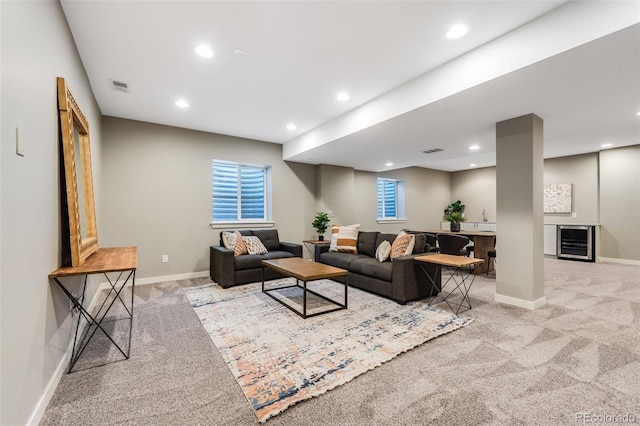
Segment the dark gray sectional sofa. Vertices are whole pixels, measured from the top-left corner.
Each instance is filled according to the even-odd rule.
[[[293,243],[281,242],[278,235],[278,231],[274,229],[266,229],[264,230],[243,230],[239,232],[244,236],[257,236],[269,252],[265,254],[256,255],[246,254],[235,257],[232,250],[225,248],[222,239],[222,231],[220,235],[220,245],[210,247],[210,278],[224,288],[237,285],[261,281],[262,275],[261,260],[291,257],[302,257],[302,245]],[[265,279],[269,280],[283,277],[283,275],[269,268],[265,268]]]
[[[422,234],[415,234],[416,241],[412,255],[402,256],[390,261],[380,262],[375,258],[376,249],[382,241],[386,240],[393,244],[396,234],[360,231],[358,235],[357,248],[358,254],[335,252],[329,252],[329,245],[319,245],[315,247],[315,257],[316,261],[344,269],[349,270],[348,279],[349,285],[396,301],[403,304],[409,301],[437,295],[432,290],[432,286],[418,262],[413,260],[416,256],[429,254],[430,247],[426,242],[426,237]],[[434,264],[426,263],[422,265],[435,280],[437,288],[440,289],[441,281],[440,270]]]

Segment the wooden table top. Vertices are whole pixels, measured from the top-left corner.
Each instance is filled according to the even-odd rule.
[[[465,256],[460,256],[444,254],[434,254],[432,255],[428,255],[415,257],[414,259],[418,261],[437,264],[447,266],[460,267],[480,264],[484,262],[483,259],[464,257]]]
[[[329,244],[332,242],[329,240],[304,240],[303,243],[307,243],[317,245],[324,245]]]
[[[263,260],[262,264],[286,275],[291,276],[303,281],[310,281],[347,275],[348,271],[343,269],[297,257],[285,258],[279,259]]]
[[[132,270],[137,269],[137,247],[120,247],[100,248],[93,254],[80,266],[75,267],[69,266],[61,267],[49,274],[49,278],[56,278],[91,274]]]

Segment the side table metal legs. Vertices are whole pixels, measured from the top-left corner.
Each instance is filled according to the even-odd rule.
[[[79,312],[77,321],[71,358],[68,373],[72,372],[73,368],[98,329],[100,329],[109,340],[127,360],[129,359],[131,346],[135,280],[135,270],[130,271],[120,272],[118,276],[115,280],[111,280],[106,273],[104,275],[111,287],[94,316],[84,307],[84,303],[87,279],[87,275],[85,275],[82,290],[82,294],[77,298],[72,295],[64,285],[60,282],[58,278],[52,278],[73,304],[75,309]],[[126,353],[121,344],[120,346],[103,326],[103,323],[108,313],[113,306],[116,300],[119,300],[127,314],[125,319],[129,319],[129,331]],[[131,278],[131,296],[130,307],[127,306],[121,295],[122,291]],[[85,334],[80,327],[80,319],[83,318],[87,321],[88,329]],[[121,277],[127,272],[126,278],[121,282]],[[85,335],[78,340],[78,333]],[[107,304],[113,292],[114,295],[110,302]]]
[[[445,302],[456,315],[472,308],[468,293],[475,279],[475,275],[473,271],[462,267],[454,267],[446,266],[447,271],[449,274],[449,278],[442,284],[440,293],[429,301],[429,305]],[[456,293],[462,296],[462,298],[459,303],[453,302],[451,304],[449,300],[454,293]],[[450,282],[453,287],[449,292],[445,294],[444,291],[447,286]]]

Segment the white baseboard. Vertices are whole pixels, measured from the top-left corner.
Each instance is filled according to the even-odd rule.
[[[173,281],[196,278],[209,277],[209,271],[202,271],[198,272],[195,272],[179,274],[163,276],[142,278],[136,278],[136,285],[143,285],[159,283],[164,282]],[[100,290],[109,289],[110,287],[108,282],[104,282],[100,284]],[[125,286],[131,286],[131,280]]]
[[[640,266],[640,260],[623,259],[611,258],[602,257],[598,257],[597,260],[598,263],[606,262],[607,263],[612,263],[623,264]]]
[[[74,314],[70,314],[71,328],[69,343],[64,355],[61,359],[47,385],[43,394],[36,405],[26,425],[38,425],[53,395],[68,367],[73,351],[74,338],[73,340],[75,323],[77,322],[77,316],[81,314],[77,312]],[[91,312],[97,304],[100,291],[96,291],[95,295],[86,309]],[[86,320],[80,322],[81,331],[77,334],[82,335],[88,324]]]
[[[546,296],[534,301],[530,301],[516,298],[495,293],[495,302],[516,306],[531,310],[534,310],[546,305]]]

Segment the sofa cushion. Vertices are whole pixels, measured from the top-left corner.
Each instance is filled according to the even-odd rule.
[[[262,267],[262,260],[264,259],[264,255],[258,255],[246,254],[239,256],[235,256],[234,261],[234,270],[242,270],[253,269]]]
[[[346,226],[332,225],[332,233],[329,251],[334,252],[353,253],[357,253],[357,243],[360,223]]]
[[[380,243],[380,244],[376,250],[376,256],[375,254],[376,259],[380,262],[383,262],[389,259],[391,251],[391,245],[388,241],[384,240]]]
[[[372,232],[359,232],[358,236],[357,245],[357,252],[371,257],[375,257],[376,249],[376,239],[379,232],[376,231]]]
[[[386,233],[379,233],[376,239],[376,248],[379,246],[382,241],[388,241],[391,245],[396,238],[396,234]]]
[[[414,234],[415,238],[415,242],[413,250],[413,254],[417,254],[426,252],[427,239],[426,235],[422,233]]]
[[[349,269],[352,272],[372,277],[391,282],[393,269],[391,262],[380,262],[374,258],[359,258],[351,262]]]
[[[257,236],[244,236],[242,238],[245,243],[247,250],[249,254],[264,254],[268,252],[266,248],[261,241]]]
[[[294,257],[294,254],[290,252],[277,250],[275,251],[270,251],[262,256],[264,260],[275,259],[291,257]]]
[[[357,259],[363,258],[367,258],[367,256],[363,255],[349,253],[329,252],[325,252],[320,255],[320,262],[333,266],[344,269],[349,269],[349,264],[353,261]]]
[[[253,230],[253,235],[258,237],[266,248],[269,251],[280,250],[280,243],[277,229],[268,229],[266,230]]]

